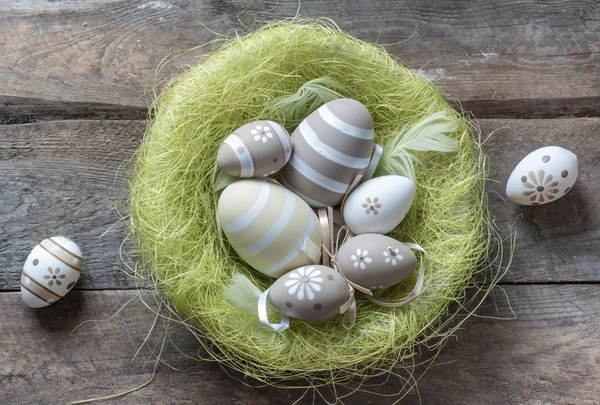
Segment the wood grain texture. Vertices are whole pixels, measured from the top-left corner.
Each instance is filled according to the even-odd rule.
[[[51,236],[61,234],[71,238],[79,245],[84,255],[84,270],[76,288],[126,288],[129,284],[118,269],[121,265],[119,247],[127,232],[127,225],[123,221],[112,227],[120,219],[116,208],[126,199],[126,184],[125,180],[127,164],[139,144],[145,125],[144,121],[64,121],[50,123],[0,126],[0,229],[0,290],[19,288],[19,272],[29,252],[39,241]]]
[[[79,243],[85,255],[84,271],[75,289],[129,288],[133,284],[120,273],[119,247],[127,232],[127,224],[122,222],[111,228],[120,218],[115,207],[125,200],[127,163],[138,147],[145,125],[144,121],[64,121],[56,122],[0,126],[0,203],[0,290],[18,290],[22,265],[33,246],[44,238],[57,234],[64,234]],[[490,207],[500,227],[505,230],[512,224],[519,234],[511,273],[505,277],[504,283],[563,282],[599,281],[600,243],[600,118],[554,120],[480,120],[483,139],[489,136],[483,148],[488,152],[491,169],[489,187]],[[536,207],[517,206],[504,198],[505,183],[513,168],[527,153],[544,145],[559,145],[571,150],[579,156],[580,176],[573,190],[566,196],[552,204]],[[110,232],[100,238],[110,228]]]
[[[514,404],[593,405],[600,396],[600,354],[597,343],[600,332],[600,286],[553,285],[549,286],[506,286],[507,295],[517,316],[516,320],[472,318],[445,347],[435,365],[419,382],[419,394],[423,404],[499,405]],[[130,291],[75,291],[54,306],[35,311],[24,306],[18,293],[0,293],[0,323],[3,327],[3,343],[0,348],[0,404],[63,404],[69,401],[107,395],[136,387],[151,378],[153,363],[146,347],[133,363],[132,357],[142,343],[155,317],[137,298],[111,321],[85,324],[71,334],[72,329],[85,320],[109,318],[136,293]],[[109,403],[138,404],[152,403],[205,404],[290,404],[302,394],[297,391],[268,388],[253,389],[232,378],[215,363],[196,361],[183,357],[168,340],[161,359],[178,371],[161,364],[153,383],[148,387]],[[512,316],[505,297],[498,291],[494,300],[489,299],[480,314],[484,316],[508,318]],[[176,329],[171,339],[183,353],[196,358],[199,345],[191,335]],[[346,404],[393,404],[395,399],[359,393],[344,400]],[[401,388],[401,381],[392,378],[387,384],[370,389],[379,394],[393,394]],[[158,333],[150,339],[150,347],[156,351],[162,340]],[[407,396],[403,404],[419,405],[418,395]],[[308,395],[300,404],[312,404],[312,395]],[[332,399],[324,389],[323,396]],[[325,403],[317,397],[316,404]]]
[[[387,49],[436,84],[477,116],[513,118],[570,116],[583,117],[600,115],[600,78],[597,67],[600,62],[600,5],[594,0],[561,0],[545,3],[529,0],[472,1],[464,0],[450,2],[377,0],[356,2],[341,0],[312,2],[282,1],[152,1],[84,0],[44,2],[26,0],[17,2],[0,2],[0,78],[0,124],[78,118],[131,118],[131,114],[143,114],[147,103],[142,96],[143,88],[163,79],[180,65],[193,64],[207,48],[181,53],[217,37],[202,24],[220,33],[250,25],[257,19],[276,19],[295,16],[332,18],[340,27],[363,39],[389,45]],[[156,77],[155,68],[166,56],[181,55]],[[23,103],[24,109],[15,108],[13,103]]]

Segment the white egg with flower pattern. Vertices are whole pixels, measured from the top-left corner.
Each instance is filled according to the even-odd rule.
[[[406,177],[395,175],[388,175],[371,179],[356,188],[348,197],[345,203],[343,212],[344,220],[349,229],[356,235],[368,233],[384,234],[391,231],[399,225],[409,210],[414,200],[415,190],[414,183]]]
[[[324,320],[332,317],[340,313],[340,308],[350,297],[349,287],[343,276],[331,268],[319,265],[301,267],[291,271],[282,276],[270,287],[268,297],[271,304],[281,313],[296,319],[310,321]]]
[[[21,292],[23,300],[29,307],[38,308],[47,306],[56,302],[69,292],[78,280],[81,274],[83,261],[80,249],[74,242],[63,236],[56,236],[44,240],[33,248],[24,265],[21,277]]]
[[[507,196],[515,203],[523,205],[541,205],[557,200],[571,190],[578,176],[578,160],[576,155],[566,149],[556,146],[548,146],[533,151],[520,161],[511,174],[507,182],[506,191]]]

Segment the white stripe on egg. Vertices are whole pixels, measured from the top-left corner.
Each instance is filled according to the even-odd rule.
[[[291,144],[291,138],[280,125],[272,121],[266,121],[275,131],[279,139],[283,149],[286,163],[289,159],[290,155],[292,151]]]
[[[309,215],[309,220],[306,228],[303,234],[293,249],[283,258],[278,262],[262,271],[263,273],[268,275],[278,271],[287,265],[299,255],[304,249],[307,240],[309,240],[316,224],[316,215]]]
[[[316,171],[303,161],[296,155],[293,155],[288,163],[306,178],[312,182],[324,188],[336,193],[345,194],[349,186],[349,184],[344,183],[331,179]]]
[[[246,178],[249,177],[253,177],[254,173],[254,163],[252,158],[247,148],[241,139],[235,134],[231,134],[231,135],[227,137],[224,143],[230,146],[235,156],[239,159],[241,167],[241,173],[240,177]]]
[[[222,227],[225,232],[233,233],[242,231],[252,223],[264,208],[267,202],[270,192],[270,188],[267,182],[263,181],[258,195],[251,208],[243,215],[228,224],[224,224]]]
[[[287,182],[283,179],[282,178],[283,186],[290,190],[312,207],[317,208],[322,208],[327,207],[327,205],[312,199],[308,197],[301,193],[293,187]]]
[[[358,158],[348,155],[342,153],[321,142],[317,135],[305,119],[299,126],[299,131],[309,146],[324,157],[329,160],[346,167],[357,169],[364,169],[369,165],[370,157],[366,158]]]
[[[374,130],[361,128],[345,122],[332,113],[327,106],[328,105],[323,105],[318,109],[318,113],[324,121],[332,127],[350,136],[357,138],[368,140],[374,139]]]
[[[247,247],[237,249],[239,255],[246,257],[256,256],[262,252],[278,239],[290,222],[296,209],[296,196],[288,190],[286,190],[285,196],[286,194],[283,210],[279,217],[265,235]]]

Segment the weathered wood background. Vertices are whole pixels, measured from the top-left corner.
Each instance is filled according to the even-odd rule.
[[[420,380],[419,390],[402,400],[407,404],[596,404],[600,402],[600,79],[600,4],[596,1],[393,1],[228,1],[0,0],[0,308],[0,404],[58,404],[127,390],[145,382],[153,372],[148,348],[131,362],[155,317],[137,298],[111,321],[87,323],[71,333],[84,320],[108,318],[135,295],[133,282],[120,272],[119,244],[128,232],[125,222],[118,223],[118,207],[126,198],[125,166],[141,140],[147,107],[143,89],[163,80],[181,64],[193,64],[204,49],[188,50],[215,38],[212,30],[222,33],[252,25],[254,20],[295,16],[332,18],[338,25],[364,40],[376,41],[432,81],[480,120],[491,165],[490,206],[501,228],[513,225],[519,234],[512,269],[480,312],[481,317],[470,319],[445,348],[434,367]],[[247,387],[213,363],[186,359],[168,342],[164,350],[164,360],[152,385],[110,403],[292,404],[302,393],[297,391]],[[86,255],[85,270],[75,291],[52,307],[33,311],[22,304],[18,291],[21,266],[32,247],[44,237],[62,233],[78,241]],[[504,185],[512,168],[526,153],[543,145],[561,145],[579,156],[580,179],[567,197],[546,206],[527,208],[508,203],[502,198]],[[180,351],[196,357],[199,344],[181,329],[173,338]],[[394,403],[395,398],[359,393],[345,399],[343,403]],[[401,389],[400,380],[371,390],[387,396]],[[169,55],[178,57],[156,75],[156,66]],[[507,297],[517,318],[513,320],[498,320],[512,316]],[[312,403],[311,394],[300,403]]]

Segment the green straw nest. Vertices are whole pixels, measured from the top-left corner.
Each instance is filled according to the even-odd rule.
[[[361,41],[343,32],[328,20],[294,20],[268,24],[246,35],[229,38],[193,68],[171,80],[153,106],[153,113],[135,162],[130,189],[130,210],[132,234],[141,268],[176,311],[171,311],[197,336],[213,359],[264,383],[285,386],[290,379],[304,379],[307,386],[344,383],[387,372],[420,360],[414,359],[420,347],[439,348],[457,326],[469,314],[463,305],[468,287],[477,286],[478,303],[495,282],[479,285],[475,280],[489,254],[493,233],[484,190],[485,175],[484,158],[470,123],[443,100],[437,88],[387,54],[382,47]],[[313,324],[292,320],[290,328],[280,334],[262,326],[256,317],[238,311],[228,304],[221,293],[237,271],[247,276],[262,290],[274,282],[243,263],[219,232],[215,216],[217,202],[215,158],[221,142],[237,127],[258,119],[279,121],[291,133],[300,120],[333,93],[361,101],[373,115],[377,142],[385,148],[402,129],[436,112],[446,112],[456,119],[460,129],[449,136],[457,140],[457,153],[417,152],[414,167],[417,184],[416,198],[408,216],[391,236],[405,242],[413,239],[427,250],[431,260],[424,294],[403,308],[384,308],[358,298],[356,327],[348,331],[343,328],[340,317]],[[314,98],[297,96],[305,83],[323,77],[338,88],[313,92]],[[414,287],[416,276],[381,292],[387,297],[402,297]],[[383,160],[376,175],[394,173],[394,165]]]

